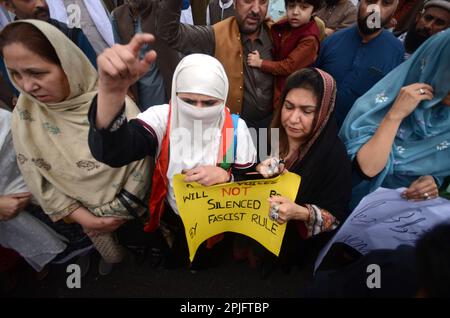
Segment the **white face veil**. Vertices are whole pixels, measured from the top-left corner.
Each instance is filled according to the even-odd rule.
[[[173,78],[171,99],[172,107],[171,131],[178,128],[192,129],[194,120],[201,121],[204,130],[210,127],[221,128],[223,119],[222,117],[228,93],[228,79],[221,63],[216,59],[210,56],[202,54],[194,54],[186,56],[178,65]],[[189,93],[200,94],[216,98],[224,101],[219,105],[202,108],[195,107],[181,100],[177,95],[179,93]]]
[[[228,93],[229,86],[227,77],[224,69],[221,63],[216,59],[208,55],[200,54],[192,54],[185,57],[178,65],[174,74],[173,81],[172,100],[175,98],[174,94],[181,93],[193,93],[211,96],[222,100],[226,100]]]
[[[177,167],[175,173],[179,173],[183,169],[189,169],[201,165],[216,165],[221,130],[223,126],[225,103],[228,93],[228,79],[221,63],[216,59],[210,56],[202,54],[193,54],[185,57],[179,64],[176,69],[173,77],[171,103],[172,107],[170,139],[171,159],[170,157],[169,173],[173,165]],[[178,93],[189,93],[200,94],[223,100],[219,105],[200,108],[186,103],[177,96]]]
[[[201,54],[193,54],[187,56],[180,62],[175,71],[172,84],[171,105],[172,112],[170,126],[170,158],[167,176],[170,182],[169,201],[173,209],[177,212],[173,190],[172,179],[174,175],[180,173],[185,169],[191,169],[198,166],[217,164],[221,133],[225,117],[225,103],[227,99],[229,85],[227,76],[221,63],[212,56]],[[200,108],[189,104],[178,98],[177,93],[189,93],[200,94],[223,100],[219,105]]]

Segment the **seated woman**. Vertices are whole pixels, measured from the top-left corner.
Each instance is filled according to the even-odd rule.
[[[285,197],[275,196],[270,198],[271,210],[270,217],[281,224],[288,222],[280,257],[281,262],[297,263],[301,261],[299,257],[307,247],[305,240],[318,235],[317,241],[322,241],[328,239],[330,235],[319,234],[333,230],[345,220],[349,212],[348,205],[351,193],[351,165],[346,153],[344,146],[338,137],[337,126],[333,116],[336,88],[334,79],[328,74],[318,69],[312,68],[306,68],[292,74],[287,80],[282,96],[282,106],[276,111],[271,127],[279,129],[279,157],[283,159],[285,168],[302,177],[300,188],[294,203]],[[270,158],[257,166],[257,170],[265,177],[272,177],[277,171],[272,170],[274,158]]]
[[[118,45],[105,51],[98,59],[100,78],[98,99],[94,101],[90,112],[91,130],[89,138],[90,147],[95,158],[112,166],[118,167],[148,156],[157,155],[150,206],[151,220],[147,227],[148,232],[157,229],[161,222],[171,233],[171,248],[165,266],[170,268],[188,265],[188,252],[184,229],[176,204],[173,186],[173,176],[182,172],[186,174],[185,182],[197,182],[206,186],[227,182],[253,168],[256,158],[256,152],[248,129],[244,121],[240,118],[235,128],[228,108],[224,105],[227,99],[229,82],[223,67],[215,58],[201,54],[193,54],[185,57],[176,68],[173,79],[170,105],[153,106],[139,115],[137,120],[127,121],[123,109],[123,104],[128,88],[138,80],[140,75],[144,74],[155,58],[155,52],[148,52],[143,60],[139,60],[138,54],[140,47],[154,38],[149,34],[141,34],[135,36],[128,45]],[[223,160],[224,154],[228,152],[227,129],[233,129],[236,134],[235,156],[232,161]],[[169,204],[164,206],[165,199]]]
[[[7,25],[0,35],[0,46],[11,80],[21,93],[14,110],[11,127],[14,145],[20,170],[30,191],[50,218],[55,222],[63,219],[80,224],[89,236],[102,257],[99,269],[101,274],[106,274],[112,269],[111,264],[119,262],[123,259],[123,251],[111,234],[127,220],[131,218],[130,213],[122,202],[127,201],[132,208],[137,208],[137,204],[132,198],[143,199],[148,189],[148,176],[150,163],[148,159],[135,162],[120,169],[115,169],[97,162],[91,155],[88,144],[88,111],[97,89],[97,73],[83,53],[62,33],[47,23],[34,20],[25,20]],[[129,101],[126,108],[127,115],[131,117],[138,114],[138,108]]]
[[[361,198],[379,187],[392,188],[408,187],[403,193],[404,198],[410,200],[427,200],[438,196],[438,188],[444,177],[450,174],[450,84],[450,29],[431,38],[421,46],[409,60],[397,67],[355,103],[345,121],[340,134],[355,167],[352,207],[355,207]]]

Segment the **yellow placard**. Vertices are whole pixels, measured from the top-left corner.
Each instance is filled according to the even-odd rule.
[[[175,175],[173,181],[174,191],[178,209],[184,225],[191,261],[193,261],[196,252],[201,243],[212,236],[229,231],[243,234],[252,238],[259,242],[275,255],[279,255],[280,250],[285,231],[286,225],[281,225],[269,218],[269,210],[270,206],[268,198],[275,195],[281,195],[294,201],[297,195],[301,178],[297,174],[287,173],[272,179],[252,180],[217,185],[208,187],[202,186],[197,183],[184,183],[185,176],[181,174]]]

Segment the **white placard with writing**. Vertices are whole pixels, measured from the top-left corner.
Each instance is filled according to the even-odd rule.
[[[377,249],[395,249],[400,245],[404,244],[413,246],[417,240],[424,232],[428,231],[434,226],[440,223],[450,222],[450,201],[443,198],[438,198],[426,201],[409,201],[402,198],[401,194],[406,188],[392,189],[379,188],[374,192],[366,196],[354,210],[336,234],[321,251],[315,263],[315,270],[317,269],[333,244],[338,242],[346,244],[363,254],[367,254],[369,251]]]

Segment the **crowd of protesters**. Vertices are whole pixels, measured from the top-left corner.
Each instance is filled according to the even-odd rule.
[[[258,176],[269,179],[287,171],[301,176],[302,182],[294,201],[282,196],[271,197],[269,216],[277,223],[288,225],[278,259],[249,237],[234,234],[231,254],[237,260],[246,261],[266,278],[274,269],[301,265],[305,251],[315,256],[345,222],[360,201],[381,187],[390,189],[405,188],[401,194],[404,200],[421,202],[448,195],[450,168],[450,29],[450,0],[284,0],[284,17],[269,16],[280,2],[267,0],[127,0],[123,1],[85,0],[0,0],[0,265],[1,289],[11,288],[8,277],[20,257],[43,277],[51,264],[78,263],[84,275],[88,271],[92,252],[100,253],[99,273],[107,276],[128,253],[137,256],[139,244],[168,269],[177,268],[201,269],[209,267],[207,254],[221,238],[215,236],[204,243],[193,262],[189,261],[185,232],[174,195],[173,175],[185,173],[185,181],[210,186]],[[448,240],[450,228],[444,225],[430,231],[417,245],[418,283],[408,291],[410,296],[450,296],[438,276],[449,286],[450,253],[441,240]],[[355,258],[343,274],[337,270],[320,274],[308,292],[313,296],[329,279],[351,284],[354,272],[376,253]],[[216,131],[210,137],[185,139],[195,149],[202,149],[185,157],[176,136],[178,129],[194,133],[194,121],[201,121],[202,131]],[[250,131],[270,128],[279,131],[277,152],[262,154],[263,137]],[[235,156],[233,162],[221,161],[220,151],[228,145],[223,132],[229,128],[235,130]],[[388,251],[389,257],[402,261],[402,249]],[[337,288],[328,287],[328,296],[346,296]],[[427,276],[427,266],[433,266],[433,257],[439,265]],[[137,221],[149,217],[144,229]],[[404,296],[404,290],[393,295],[392,290],[385,295]]]

